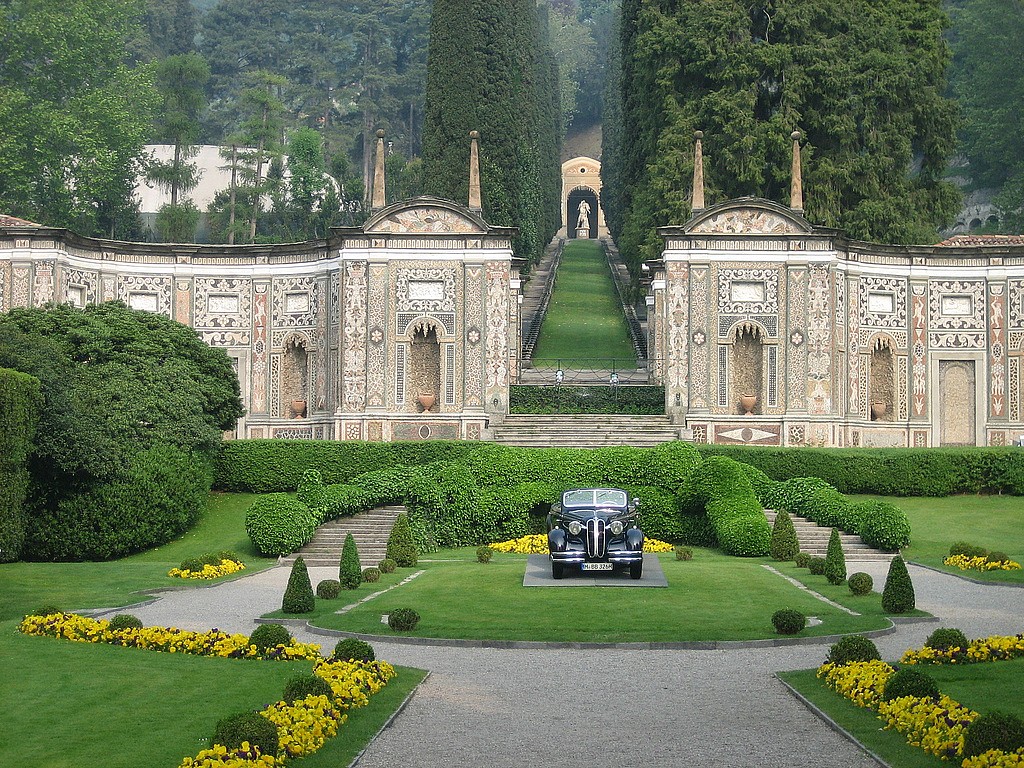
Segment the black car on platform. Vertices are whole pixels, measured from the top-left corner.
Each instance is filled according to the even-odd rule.
[[[637,526],[638,499],[630,499],[625,490],[610,488],[579,488],[565,491],[559,503],[554,504],[547,518],[548,542],[553,578],[560,579],[569,572],[608,571],[628,568],[632,579],[642,578],[644,534]]]

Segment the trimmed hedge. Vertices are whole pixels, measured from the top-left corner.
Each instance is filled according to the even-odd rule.
[[[509,396],[509,411],[514,414],[608,414],[663,415],[665,411],[665,389],[659,386],[619,386],[614,388],[610,386],[553,386],[511,385]]]
[[[246,514],[246,530],[257,551],[266,556],[278,556],[291,553],[307,543],[312,537],[318,523],[317,517],[306,505],[287,494],[277,493],[262,496],[253,502]]]
[[[30,477],[26,463],[43,402],[39,380],[27,374],[0,367],[0,562],[11,562],[20,559],[24,543],[26,521],[23,507]]]
[[[738,462],[724,457],[710,457],[698,467],[695,478],[706,501],[705,509],[716,534],[720,547],[725,553],[738,556],[763,556],[769,552],[771,531],[761,505],[754,496],[752,485]]]

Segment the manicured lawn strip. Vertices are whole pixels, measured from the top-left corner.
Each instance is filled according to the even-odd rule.
[[[340,728],[337,736],[328,740],[322,748],[313,754],[291,762],[297,768],[337,768],[349,765],[359,752],[364,749],[411,692],[428,673],[424,670],[396,666],[397,675],[382,690],[370,697],[369,704],[365,707],[348,711],[348,720]]]
[[[375,593],[389,588],[397,584],[417,571],[421,567],[398,569],[390,574],[382,574],[379,582],[369,583],[363,582],[354,590],[342,589],[337,598],[329,600],[316,598],[314,610],[308,613],[300,614],[290,614],[277,610],[264,615],[263,618],[280,619],[303,619],[312,621],[322,616],[329,616],[343,608]],[[326,654],[334,649],[325,644],[322,651]],[[314,591],[316,587],[315,579],[313,585]],[[337,578],[336,574],[331,578]]]
[[[835,602],[866,616],[892,616],[884,611],[881,604],[881,591],[884,586],[884,580],[875,583],[873,591],[866,595],[858,596],[853,594],[846,583],[839,585],[831,585],[824,575],[813,575],[807,568],[798,568],[794,563],[772,561],[771,566],[783,574],[799,581],[810,589]],[[932,615],[924,611],[915,610],[896,615],[903,617],[921,617]],[[848,565],[848,577],[858,569],[854,562]]]
[[[577,241],[567,244],[563,253],[550,303],[533,356],[534,361],[563,359],[567,367],[588,367],[592,363],[572,360],[583,358],[616,358],[616,367],[635,367],[635,353],[631,344],[622,311],[601,246],[595,241]],[[610,359],[600,365],[611,365]]]
[[[956,764],[938,758],[908,744],[904,736],[894,731],[883,730],[883,723],[872,710],[856,706],[816,678],[816,670],[779,672],[779,677],[794,687],[806,698],[859,741],[862,745],[879,756],[889,764],[901,768],[937,768]]]
[[[467,557],[474,550],[455,550],[467,559],[461,562],[421,562],[426,574],[343,615],[323,615],[314,621],[316,625],[345,631],[381,635],[396,634],[381,622],[381,614],[400,607],[413,607],[423,617],[413,634],[417,636],[473,639],[590,642],[670,642],[776,638],[770,615],[779,608],[791,607],[821,618],[824,623],[801,633],[806,636],[879,629],[889,624],[881,615],[853,617],[818,600],[761,567],[762,561],[728,557],[713,550],[696,549],[693,561],[679,562],[670,554],[659,558],[669,583],[669,588],[561,587],[522,587],[526,556],[497,554],[490,564],[478,564]]]
[[[983,572],[974,570],[965,571],[942,564],[952,543],[962,540],[990,549],[1004,552],[1018,562],[1024,563],[1024,498],[1004,495],[966,495],[936,498],[930,497],[890,497],[854,495],[849,497],[854,500],[878,499],[894,503],[905,511],[911,526],[911,544],[902,552],[905,559],[977,580],[1010,583],[1024,583],[1024,570]]]
[[[923,665],[917,668],[935,678],[941,691],[960,703],[982,713],[996,710],[1015,714],[1024,718],[1024,659],[964,665]]]
[[[0,620],[19,618],[46,603],[67,610],[127,605],[145,598],[135,593],[141,589],[196,587],[211,583],[168,578],[166,572],[186,558],[223,550],[232,550],[241,556],[247,567],[246,573],[272,566],[277,560],[258,557],[245,533],[244,516],[255,494],[212,493],[206,513],[196,529],[162,547],[115,561],[103,563],[12,563],[0,565],[0,580],[5,586],[0,592]]]
[[[20,635],[14,621],[0,623],[0,679],[0,705],[5,713],[4,739],[0,739],[0,765],[95,766],[135,768],[141,765],[171,768],[206,747],[218,719],[235,712],[259,708],[278,699],[288,678],[311,671],[310,662],[265,662],[160,653],[116,646]]]

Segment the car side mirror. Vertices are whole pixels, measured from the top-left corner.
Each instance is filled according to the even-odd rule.
[[[640,502],[639,498],[633,498],[631,502],[632,506],[635,508],[640,506]]]

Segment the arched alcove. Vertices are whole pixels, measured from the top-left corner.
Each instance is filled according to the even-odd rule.
[[[587,205],[586,216],[586,222],[588,226],[588,238],[596,238],[598,233],[598,207],[599,203],[597,194],[591,189],[586,187],[577,187],[570,192],[566,199],[566,211],[567,233],[569,238],[576,238],[581,219],[580,212],[581,205],[585,200]]]
[[[308,411],[309,377],[309,356],[304,339],[294,336],[287,340],[281,366],[281,413],[298,418],[306,415]]]
[[[743,323],[735,328],[729,364],[731,402],[738,414],[761,414],[764,403],[764,349],[762,329],[758,325],[751,323]],[[751,404],[749,397],[755,398]]]
[[[427,320],[417,321],[409,330],[410,336],[406,401],[411,411],[439,411],[441,400],[441,353],[437,327]]]
[[[869,380],[869,413],[871,420],[893,422],[895,407],[895,361],[892,346],[892,340],[887,336],[880,335],[874,340],[870,357]]]

